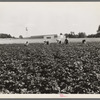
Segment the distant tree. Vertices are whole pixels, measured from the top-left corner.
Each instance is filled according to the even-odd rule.
[[[92,38],[95,37],[97,38],[100,37],[100,26],[99,24],[98,29],[96,34],[91,34],[86,37]]]
[[[96,34],[91,34],[86,37],[91,38],[96,37],[96,38],[100,37],[100,26],[99,24],[98,29]]]
[[[79,35],[75,34],[76,33],[71,31],[70,33],[65,33],[65,36],[71,38],[77,38],[78,36]]]
[[[71,31],[70,34],[74,36],[75,34],[76,33]]]
[[[84,32],[79,32],[78,34],[78,38],[85,38],[86,37],[86,33]]]
[[[96,37],[100,37],[100,24],[97,31]]]
[[[69,34],[67,33],[64,34],[66,38],[67,38]]]
[[[100,32],[100,24],[97,31],[97,33]]]
[[[75,37],[75,33],[71,31],[69,35],[70,38],[74,38]]]
[[[13,36],[12,38],[17,38]]]
[[[97,37],[96,36],[96,34],[91,34],[86,37],[91,38]]]
[[[24,37],[21,35],[18,37],[21,39]]]
[[[12,38],[12,36],[10,34],[0,33],[0,38]]]

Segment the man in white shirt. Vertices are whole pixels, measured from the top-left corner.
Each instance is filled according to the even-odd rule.
[[[64,37],[62,33],[61,32],[59,36],[58,34],[58,39],[57,40],[59,44],[61,44],[63,40]]]

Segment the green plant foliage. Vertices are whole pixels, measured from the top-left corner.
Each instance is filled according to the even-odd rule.
[[[69,43],[68,45],[62,44],[61,45],[57,44],[43,45],[45,44],[29,44],[28,46],[24,46],[24,44],[13,44],[5,45],[7,44],[0,45],[0,91],[1,93],[14,94],[16,93],[21,94],[36,94],[43,93],[41,94],[48,93],[57,93],[55,94],[62,93],[66,93],[76,94],[80,93],[81,94],[86,93],[91,94],[93,93],[100,94],[100,43],[95,43],[91,42],[84,45],[80,43]]]

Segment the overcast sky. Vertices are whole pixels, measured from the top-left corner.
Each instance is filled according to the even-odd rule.
[[[29,36],[45,34],[52,34],[57,33],[55,34],[64,33],[69,33],[70,31],[74,31],[76,35],[79,32],[84,32],[87,34],[95,34],[100,24],[100,2],[7,2],[0,2],[0,33],[5,33],[10,34],[17,37],[20,35],[23,35],[24,37]],[[26,31],[26,27],[28,28],[28,32]]]

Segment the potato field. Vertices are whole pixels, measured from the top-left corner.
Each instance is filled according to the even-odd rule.
[[[56,94],[60,93],[71,94],[100,94],[100,42],[89,42],[85,44],[78,43],[60,44],[52,43],[49,45],[45,45],[42,43],[37,43],[29,44],[27,47],[23,44],[0,44],[0,93],[5,94]]]

